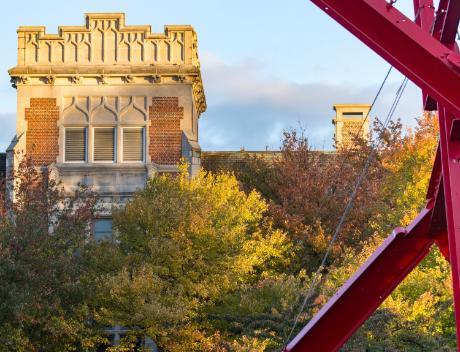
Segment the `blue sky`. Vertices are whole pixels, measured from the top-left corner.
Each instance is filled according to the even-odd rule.
[[[278,148],[283,130],[301,125],[306,131],[312,145],[318,149],[331,148],[332,134],[333,103],[370,103],[390,66],[307,0],[280,1],[276,0],[171,0],[89,1],[25,0],[3,2],[0,17],[0,28],[3,35],[2,52],[0,59],[0,97],[2,105],[0,112],[0,149],[4,151],[14,133],[16,101],[15,91],[10,85],[7,70],[15,65],[17,50],[16,28],[20,25],[46,25],[48,33],[56,33],[58,25],[83,25],[85,12],[125,12],[127,24],[151,24],[154,31],[161,32],[164,24],[192,24],[198,33],[199,49],[208,108],[200,120],[200,144],[204,150],[217,150]],[[414,117],[421,115],[420,91],[413,84],[409,85],[396,113],[406,124],[414,124]],[[402,78],[396,71],[390,78],[372,116],[385,117]],[[399,0],[398,4],[409,16],[412,0]]]

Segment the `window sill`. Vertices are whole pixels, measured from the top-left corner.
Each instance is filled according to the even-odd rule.
[[[132,162],[112,163],[107,163],[101,162],[103,163],[96,162],[92,163],[80,162],[66,162],[60,163],[55,164],[58,169],[63,170],[97,170],[122,170],[131,169],[142,170],[146,170],[147,166],[146,162]]]

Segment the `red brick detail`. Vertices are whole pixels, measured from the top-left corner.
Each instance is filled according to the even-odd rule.
[[[179,163],[181,156],[181,142],[182,132],[180,126],[180,121],[183,117],[184,113],[184,108],[179,106],[177,97],[154,97],[152,100],[152,105],[149,110],[149,117],[151,122],[149,136],[149,154],[152,161],[158,164],[164,164],[169,165]]]
[[[58,141],[59,133],[57,122],[59,118],[59,107],[57,106],[55,98],[30,98],[30,108],[25,108],[25,119],[27,120],[26,143],[26,153],[36,164],[43,165],[49,164],[55,162],[59,151]]]

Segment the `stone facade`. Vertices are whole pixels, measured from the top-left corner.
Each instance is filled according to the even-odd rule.
[[[13,85],[17,90],[17,121],[16,136],[9,154],[23,152],[32,157],[36,164],[50,166],[69,193],[80,183],[89,184],[109,205],[124,200],[143,185],[151,174],[177,171],[177,164],[183,156],[191,163],[191,172],[198,172],[200,161],[200,148],[198,142],[198,120],[206,105],[198,57],[196,33],[191,26],[166,26],[163,33],[151,33],[151,26],[126,26],[123,13],[86,14],[84,26],[59,27],[58,34],[47,34],[44,27],[18,27],[18,64],[9,71]],[[132,140],[140,144],[134,147],[126,143]],[[111,157],[102,162],[99,154]],[[13,157],[10,168],[18,163]],[[139,159],[133,159],[132,155],[142,155]],[[83,139],[73,140],[78,134]]]

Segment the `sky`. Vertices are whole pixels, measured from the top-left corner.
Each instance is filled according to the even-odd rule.
[[[278,149],[282,138],[282,131],[294,128],[303,128],[314,149],[332,149],[333,127],[331,122],[334,115],[332,107],[336,103],[371,103],[390,65],[307,0],[228,0],[127,0],[81,0],[77,1],[45,0],[4,1],[0,15],[0,29],[3,34],[0,61],[0,100],[2,104],[0,111],[0,150],[5,150],[15,131],[16,93],[10,84],[7,70],[16,65],[17,45],[16,28],[21,25],[45,25],[48,33],[56,33],[58,25],[83,25],[85,12],[125,12],[127,25],[151,24],[153,32],[162,32],[165,24],[191,24],[197,32],[201,67],[208,108],[200,117],[200,143],[203,150],[253,150]],[[416,117],[421,115],[421,95],[418,88],[409,83],[395,114],[406,126],[414,125]],[[391,75],[370,116],[385,118],[403,77],[395,70]],[[412,0],[400,0],[396,5],[410,17]]]

